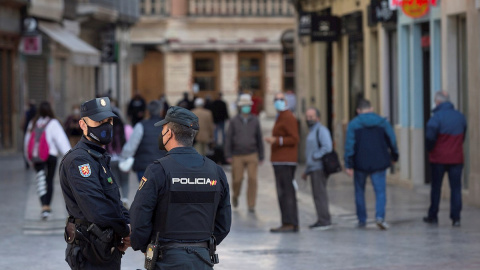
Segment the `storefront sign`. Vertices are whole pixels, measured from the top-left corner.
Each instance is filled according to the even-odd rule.
[[[21,40],[21,43],[20,48],[22,53],[26,55],[38,55],[42,54],[42,39],[41,35],[33,35],[31,36],[23,36]]]
[[[298,22],[299,27],[298,30],[299,36],[310,36],[311,32],[311,26],[312,13],[303,12],[299,14],[299,24]]]
[[[412,18],[419,18],[427,14],[431,5],[437,6],[437,0],[390,0],[390,5],[393,7],[401,6],[402,10],[404,14]]]
[[[373,25],[379,22],[396,22],[397,18],[396,11],[390,9],[389,6],[388,0],[373,0],[371,1],[370,10],[370,20],[372,25]]]
[[[343,16],[341,19],[342,30],[342,34],[344,34],[348,35],[351,41],[358,41],[363,39],[363,30],[362,13],[363,12],[359,11]]]
[[[116,61],[116,49],[115,34],[115,30],[116,29],[112,28],[106,30],[101,33],[101,61],[103,62],[107,62],[111,63]]]
[[[341,30],[341,19],[338,17],[326,15],[324,16],[319,16],[313,13],[311,24],[312,22],[311,35],[311,41],[313,42],[317,41],[324,42],[330,42],[338,40]]]

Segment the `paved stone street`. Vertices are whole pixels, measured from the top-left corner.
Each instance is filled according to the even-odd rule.
[[[436,269],[480,269],[480,209],[465,205],[462,214],[462,228],[452,228],[448,217],[449,202],[442,200],[438,226],[428,226],[421,221],[428,206],[429,187],[425,186],[409,189],[388,185],[387,220],[392,227],[387,231],[381,231],[370,221],[366,229],[355,229],[356,220],[352,181],[343,173],[333,176],[328,185],[334,227],[327,231],[310,231],[307,226],[315,221],[315,213],[308,183],[300,179],[301,167],[297,168],[298,196],[301,231],[295,234],[273,234],[268,231],[270,227],[278,226],[280,221],[272,168],[268,161],[260,167],[258,202],[255,214],[248,214],[244,191],[242,195],[239,207],[233,211],[233,226],[230,234],[218,248],[220,263],[215,269],[381,269],[414,269],[419,270]],[[63,227],[66,214],[57,176],[53,205],[53,217],[47,222],[39,221],[40,208],[33,183],[33,170],[25,171],[21,155],[16,155],[0,157],[0,254],[0,269],[68,269],[64,256],[65,243],[63,239]],[[143,269],[143,254],[129,249],[122,261],[122,269]],[[370,219],[374,214],[374,196],[372,188],[367,186],[367,203]],[[136,177],[131,173],[131,199],[137,187]],[[226,167],[227,174],[230,178],[230,168]]]

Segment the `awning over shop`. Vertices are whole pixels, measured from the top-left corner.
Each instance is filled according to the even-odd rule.
[[[98,66],[100,63],[100,52],[96,49],[70,32],[62,28],[59,24],[53,23],[39,22],[39,29],[55,41],[57,42],[67,49],[72,53],[72,60],[73,64],[77,65],[86,66]]]

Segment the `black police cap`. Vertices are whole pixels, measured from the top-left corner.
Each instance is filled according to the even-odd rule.
[[[154,124],[156,127],[165,125],[169,122],[172,122],[180,124],[186,126],[195,130],[199,130],[199,124],[198,117],[192,112],[184,108],[177,106],[171,106],[168,110],[164,120],[162,120]]]
[[[110,117],[117,117],[112,111],[109,98],[107,97],[102,97],[94,99],[84,102],[81,106],[81,117],[88,117],[93,120],[96,121],[100,121]]]

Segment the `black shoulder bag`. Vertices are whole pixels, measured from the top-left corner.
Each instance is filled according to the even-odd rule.
[[[336,173],[342,171],[342,167],[339,160],[338,155],[334,149],[332,147],[332,151],[322,156],[321,161],[323,165],[323,170],[326,177],[327,177],[331,174]],[[316,136],[319,149],[320,147],[321,149],[321,145],[319,137],[319,130],[321,129],[317,129]]]

